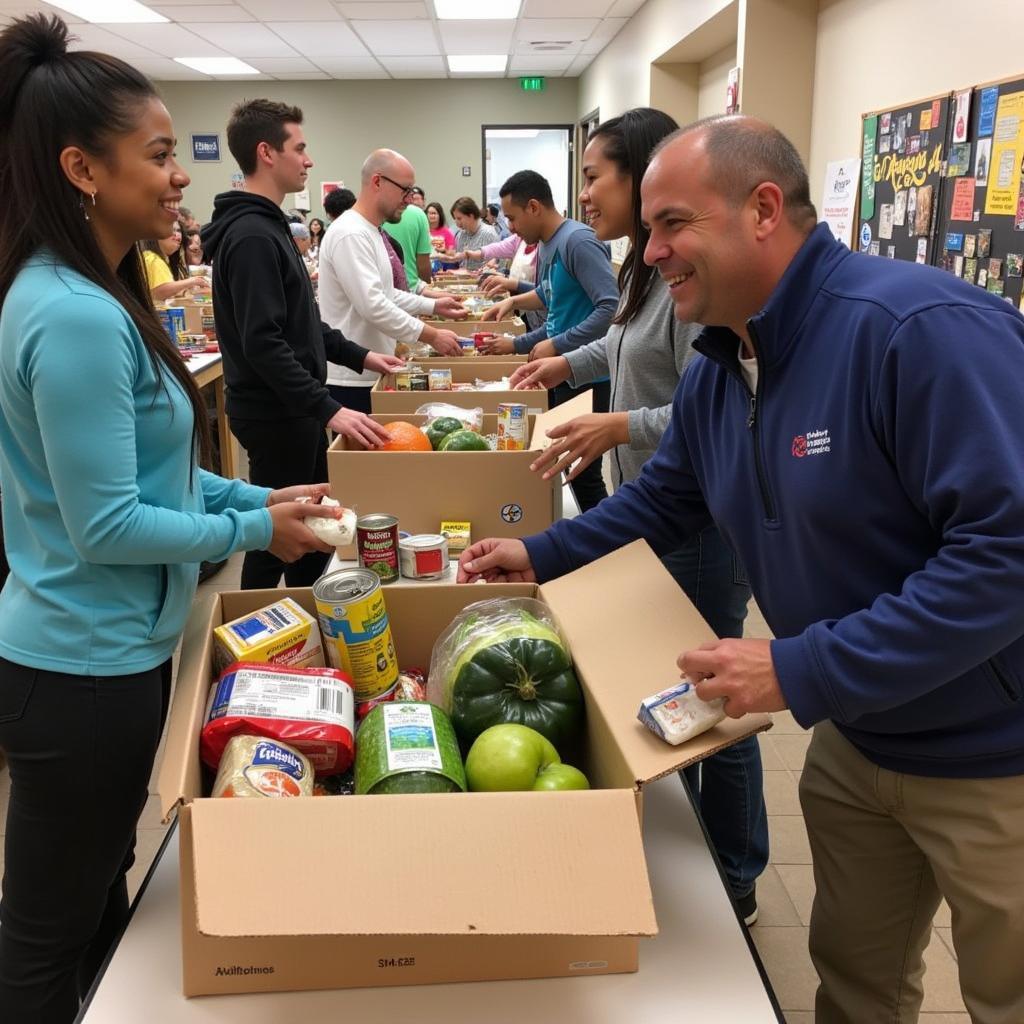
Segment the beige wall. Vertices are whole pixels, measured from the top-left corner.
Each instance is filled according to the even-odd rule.
[[[224,129],[232,106],[244,98],[264,95],[301,106],[305,116],[304,127],[314,165],[310,173],[310,199],[317,215],[323,215],[319,205],[320,182],[341,179],[358,192],[359,169],[368,152],[383,145],[400,151],[412,161],[428,199],[442,202],[446,211],[457,196],[466,195],[482,200],[481,123],[572,124],[578,119],[577,79],[549,79],[543,93],[522,93],[516,80],[475,79],[471,81],[438,80],[359,80],[320,82],[164,82],[158,84],[174,121],[180,159],[193,180],[184,201],[202,221],[209,217],[214,195],[230,188],[231,176],[237,169],[226,148]],[[222,163],[196,164],[191,161],[189,134],[212,131],[221,134]],[[462,165],[470,165],[473,174],[465,179],[461,174]]]
[[[813,201],[820,202],[827,161],[860,154],[860,118],[863,113],[1000,78],[1024,76],[1024,20],[1019,0],[989,0],[977,5],[955,0],[820,0],[809,172]]]
[[[736,65],[736,45],[730,45],[701,63],[699,70],[697,117],[701,118],[725,112],[726,92],[729,71]]]
[[[633,107],[649,105],[651,98],[650,64],[713,15],[729,4],[730,0],[648,0],[580,77],[579,112],[580,117],[597,109],[602,120],[615,116]]]

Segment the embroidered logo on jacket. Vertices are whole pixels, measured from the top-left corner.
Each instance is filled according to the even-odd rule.
[[[828,429],[818,429],[805,434],[794,436],[790,451],[795,458],[801,458],[829,453],[831,449],[831,437]]]

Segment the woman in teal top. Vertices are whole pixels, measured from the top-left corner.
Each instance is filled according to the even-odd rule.
[[[148,79],[112,56],[67,50],[67,29],[59,19],[37,15],[13,23],[0,34],[0,291],[0,485],[10,575],[0,594],[0,742],[11,771],[0,923],[0,1021],[67,1024],[128,913],[125,877],[168,702],[171,658],[193,599],[199,562],[221,560],[235,551],[266,548],[288,561],[321,547],[303,522],[304,515],[335,513],[293,499],[326,493],[326,484],[273,492],[199,470],[196,459],[210,449],[205,409],[191,376],[153,312],[136,242],[169,234],[188,177],[175,161],[171,120]]]

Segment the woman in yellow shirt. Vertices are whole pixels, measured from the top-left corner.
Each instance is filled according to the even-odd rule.
[[[175,222],[172,234],[163,239],[145,241],[140,244],[147,280],[154,303],[179,296],[202,286],[202,279],[190,277],[182,248],[182,235],[180,225]]]

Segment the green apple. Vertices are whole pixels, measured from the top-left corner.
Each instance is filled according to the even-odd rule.
[[[560,757],[552,744],[540,733],[528,727],[512,723],[494,725],[481,733],[474,742],[467,756],[465,766],[468,785],[471,791],[523,791],[532,789],[540,774],[549,767],[560,764]]]
[[[589,783],[585,775],[575,767],[562,763],[558,763],[550,765],[539,773],[531,789],[535,791],[547,790],[551,791],[560,790],[582,790],[589,789]]]

